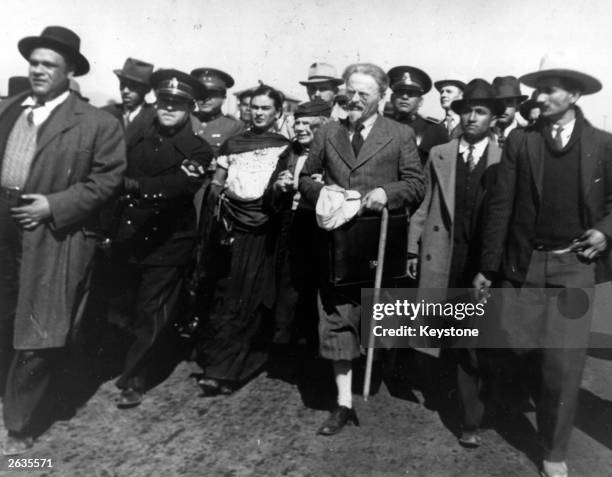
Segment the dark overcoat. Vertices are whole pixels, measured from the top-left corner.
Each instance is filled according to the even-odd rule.
[[[53,220],[23,233],[19,283],[19,292],[14,331],[14,348],[19,349],[44,349],[64,346],[80,323],[89,289],[89,280],[93,265],[96,246],[97,212],[120,189],[126,165],[125,146],[121,126],[115,118],[83,101],[73,92],[69,97],[53,111],[48,120],[40,127],[35,155],[23,193],[45,194],[49,202]],[[24,93],[0,104],[0,136],[11,129],[16,117],[14,113],[28,93]]]

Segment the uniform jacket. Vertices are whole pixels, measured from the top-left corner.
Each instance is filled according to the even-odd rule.
[[[155,117],[156,116],[154,104],[144,103],[140,111],[136,116],[129,124],[127,128],[124,128],[125,132],[126,143],[129,144],[132,139],[143,132]],[[124,125],[123,118],[124,110],[122,104],[112,104],[102,108],[100,108],[108,112],[118,119],[122,126]]]
[[[535,126],[522,130],[515,130],[509,136],[505,144],[496,187],[491,196],[484,231],[484,243],[481,262],[481,270],[493,272],[501,271],[504,278],[518,282],[523,282],[530,262],[541,194],[545,143],[542,134],[543,122],[538,122]],[[586,227],[595,229],[605,234],[610,242],[612,235],[612,135],[597,129],[584,120],[580,141],[580,178],[582,201],[582,219]],[[609,270],[601,257],[598,264],[598,278],[602,280]],[[577,122],[583,120],[582,111],[576,107]]]
[[[193,132],[189,121],[172,136],[161,136],[156,121],[152,121],[144,131],[133,139],[128,148],[128,165],[126,176],[138,180],[140,191],[132,201],[125,202],[121,208],[120,223],[114,239],[117,251],[126,253],[131,260],[145,265],[170,266],[182,265],[190,259],[196,235],[196,212],[193,200],[194,195],[201,186],[205,171],[213,157],[213,152],[210,146]],[[191,166],[192,171],[188,174],[187,169]]]
[[[244,130],[244,124],[240,121],[228,116],[221,115],[210,121],[206,122],[201,122],[196,116],[192,115],[191,117],[194,134],[196,134],[211,146],[214,152],[215,156],[218,156],[221,145],[229,138],[240,133]]]
[[[22,246],[23,252],[20,267],[18,304],[15,318],[14,345],[16,349],[38,349],[64,346],[80,321],[89,288],[89,279],[96,247],[96,212],[120,189],[126,165],[124,139],[120,124],[110,115],[91,106],[71,93],[67,99],[55,109],[47,121],[41,125],[38,135],[37,148],[24,192],[45,194],[48,199],[52,215],[51,222],[23,232]],[[20,104],[29,93],[25,93],[3,102],[0,107],[0,161],[3,156],[8,135],[21,110]]]
[[[425,167],[426,183],[426,197],[411,218],[409,232],[409,253],[419,257],[420,267],[419,276],[419,288],[447,288],[453,253],[453,244],[455,201],[456,166],[458,158],[459,139],[454,139],[448,143],[434,147],[430,153],[429,160]],[[482,178],[481,189],[474,205],[474,210],[480,215],[487,195],[494,184],[494,165],[498,164],[501,158],[501,150],[491,139],[481,160],[486,160],[487,170]],[[474,221],[473,229],[475,236],[482,225]]]
[[[316,134],[307,160],[300,175],[300,192],[312,205],[316,204],[322,185],[309,177],[316,173],[323,173],[323,178],[326,185],[336,184],[344,188],[359,191],[363,196],[373,189],[381,186],[386,192],[389,210],[395,210],[407,207],[416,208],[422,199],[425,191],[423,172],[415,142],[414,132],[409,127],[390,119],[378,116],[357,157],[353,151],[346,126],[342,123],[334,121],[321,126]]]

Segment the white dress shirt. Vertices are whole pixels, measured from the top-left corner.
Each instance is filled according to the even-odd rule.
[[[489,142],[489,137],[486,137],[473,144],[474,148],[472,154],[474,165],[478,164],[481,157],[482,157]],[[462,155],[464,162],[468,163],[469,150],[470,144],[462,137],[460,141],[459,148],[459,153]]]
[[[576,120],[574,119],[566,124],[562,126],[554,124],[552,126],[551,135],[554,140],[558,129],[562,127],[561,138],[562,146],[565,147],[569,141],[573,132],[575,125]]]
[[[367,138],[379,114],[374,114],[371,116],[362,123],[363,127],[360,133],[364,140],[364,142]],[[351,126],[349,129],[349,140],[352,141],[355,131]]]
[[[61,104],[68,98],[71,91],[67,90],[55,98],[46,102],[42,105],[39,105],[36,99],[32,96],[27,97],[21,104],[21,105],[30,109],[32,123],[36,126],[41,125],[51,114],[55,108]]]

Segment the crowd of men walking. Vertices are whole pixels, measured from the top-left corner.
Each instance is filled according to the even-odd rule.
[[[387,261],[401,261],[411,285],[426,289],[474,289],[482,299],[493,286],[521,290],[514,299],[502,302],[499,325],[509,336],[504,365],[535,370],[537,387],[533,395],[543,449],[541,473],[547,477],[567,475],[566,456],[588,344],[590,317],[570,319],[558,310],[558,295],[545,289],[581,288],[592,294],[596,280],[608,279],[605,261],[612,232],[612,136],[591,126],[576,103],[581,96],[598,92],[602,84],[560,53],[545,56],[538,71],[523,75],[519,81],[535,90],[528,100],[515,76],[498,76],[494,80],[445,78],[434,83],[422,69],[398,65],[387,72],[372,63],[352,63],[339,78],[333,65],[313,63],[304,82],[310,100],[287,115],[282,92],[263,84],[238,94],[239,119],[220,112],[234,78],[219,69],[204,66],[187,73],[128,58],[117,74],[122,102],[98,109],[87,102],[73,78],[88,73],[90,64],[80,50],[80,38],[68,28],[54,26],[18,42],[18,49],[29,64],[29,78],[11,80],[10,96],[0,103],[0,379],[6,435],[4,455],[20,455],[33,447],[33,421],[61,367],[62,356],[88,325],[88,302],[103,303],[107,321],[133,336],[118,381],[118,408],[136,407],[153,384],[150,377],[162,359],[189,345],[202,372],[197,382],[205,395],[232,394],[266,365],[270,344],[305,345],[332,362],[338,402],[317,433],[330,436],[358,419],[352,405],[353,362],[360,356],[360,283],[338,286],[334,246],[359,247],[359,240],[335,244],[333,232],[388,210],[391,222],[408,234],[405,250],[389,250]],[[463,422],[460,444],[479,447],[490,356],[486,349],[451,349],[456,366],[458,396]],[[440,122],[418,114],[425,94],[435,85],[446,117]],[[152,88],[157,102],[144,102]],[[382,108],[389,87],[391,100]]]

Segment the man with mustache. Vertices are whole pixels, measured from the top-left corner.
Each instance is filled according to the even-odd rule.
[[[603,281],[610,272],[605,259],[612,235],[612,134],[593,128],[576,104],[581,96],[598,92],[603,87],[599,80],[577,67],[579,60],[566,52],[555,52],[543,57],[539,70],[518,78],[521,82],[538,90],[541,113],[540,119],[531,127],[513,131],[506,141],[495,187],[491,189],[484,225],[480,270],[472,282],[476,291],[485,291],[496,281],[503,289],[500,322],[519,367],[537,373],[538,389],[534,389],[538,432],[543,446],[542,474],[546,477],[567,477],[568,471],[565,461],[574,420],[589,339],[595,281]]]
[[[388,75],[379,67],[369,63],[359,63],[348,66],[343,75],[348,99],[348,120],[342,122],[332,121],[322,126],[316,134],[309,156],[301,173],[299,191],[314,207],[324,186],[337,185],[344,189],[355,190],[361,194],[361,208],[364,213],[380,213],[386,206],[391,213],[415,207],[419,204],[424,194],[424,179],[412,129],[395,121],[382,117],[378,112],[389,84]],[[335,380],[338,392],[337,404],[318,432],[323,435],[337,434],[349,421],[357,424],[357,417],[352,407],[352,361],[360,356],[359,336],[360,320],[360,287],[348,287],[341,290],[330,287],[329,283],[321,283],[320,294],[320,320],[319,331],[321,356],[332,361]],[[316,181],[312,174],[323,174],[324,184]]]

